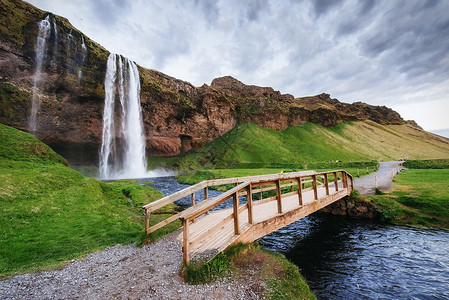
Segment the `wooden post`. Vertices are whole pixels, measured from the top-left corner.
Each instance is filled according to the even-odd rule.
[[[252,188],[251,183],[247,188],[247,196],[248,214],[248,222],[251,224],[253,224],[253,212],[252,195]]]
[[[195,193],[192,193],[191,196],[191,206],[195,206]]]
[[[375,187],[378,188],[378,180],[376,175],[375,178]]]
[[[343,172],[341,172],[342,176],[343,188],[347,188],[346,189],[348,188],[347,176],[346,172],[341,171]]]
[[[204,200],[208,199],[208,188],[207,185],[204,189]]]
[[[290,186],[290,192],[293,192],[294,190],[293,181],[289,183],[293,184]]]
[[[233,194],[233,208],[234,226],[234,231],[235,235],[239,235],[240,234],[239,223],[239,216],[238,212],[239,208],[239,201],[238,192],[237,192]]]
[[[326,195],[329,195],[329,191],[328,178],[328,173],[325,173],[324,176],[324,182],[326,191]]]
[[[351,190],[354,190],[354,182],[352,177],[350,177],[351,185]]]
[[[393,181],[394,178],[394,169],[392,169],[391,172],[391,177]]]
[[[262,192],[262,186],[258,187],[260,188],[259,196],[259,200],[262,200],[263,195]]]
[[[189,233],[189,220],[187,219],[183,219],[183,246],[182,251],[183,249],[183,255],[185,263],[188,264],[190,263],[189,250],[189,243],[188,239]]]
[[[338,191],[338,181],[337,172],[333,172],[334,178],[335,190]]]
[[[145,217],[145,229],[146,235],[149,235],[149,221],[150,213],[146,208],[144,213]]]
[[[314,199],[317,200],[318,200],[317,184],[317,182],[316,175],[312,175],[312,179],[314,194]]]
[[[298,194],[299,206],[302,206],[303,205],[302,192],[302,188],[301,177],[299,177],[297,178]]]
[[[277,201],[278,213],[282,213],[282,198],[281,194],[280,181],[278,180],[276,180],[276,195]]]

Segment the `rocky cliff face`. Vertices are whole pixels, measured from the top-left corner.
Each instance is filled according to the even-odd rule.
[[[36,136],[64,154],[64,149],[88,152],[96,157],[101,140],[104,99],[104,80],[108,51],[74,28],[66,19],[38,9],[22,1],[4,0],[0,2],[0,87],[0,122],[27,131],[36,66],[36,42],[39,31],[38,22],[49,16],[50,29],[45,49],[41,80],[36,90],[41,103],[37,118],[38,123]],[[381,124],[401,124],[405,121],[390,108],[374,106],[359,102],[352,104],[342,103],[326,94],[295,99],[292,95],[283,94],[268,87],[249,86],[229,76],[215,79],[208,85],[197,87],[154,70],[139,67],[141,82],[141,100],[148,155],[170,156],[198,147],[221,136],[239,123],[248,122],[277,130],[283,130],[291,126],[312,122],[331,127],[343,121],[370,119]]]

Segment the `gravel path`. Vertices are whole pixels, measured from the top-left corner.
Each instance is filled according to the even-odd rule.
[[[91,254],[84,258],[75,260],[61,270],[54,270],[16,276],[0,282],[0,299],[4,300],[9,299],[192,299],[261,299],[256,293],[261,287],[246,284],[253,281],[250,274],[245,274],[245,283],[240,279],[223,278],[212,284],[195,286],[182,283],[180,276],[180,267],[182,260],[181,244],[174,240],[174,233],[152,244],[139,248],[133,245],[124,246],[118,245],[108,248],[103,251]]]
[[[362,194],[375,194],[375,177],[377,177],[378,184],[378,188],[382,191],[386,191],[391,188],[392,178],[392,169],[395,176],[398,170],[398,166],[404,161],[391,161],[387,162],[380,162],[378,171],[362,177],[360,178],[355,178],[354,183],[354,188],[358,190]]]

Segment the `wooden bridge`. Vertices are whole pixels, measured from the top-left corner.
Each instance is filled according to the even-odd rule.
[[[317,173],[310,171],[221,179],[203,181],[180,191],[144,206],[146,235],[178,219],[182,220],[183,230],[177,238],[183,243],[183,257],[186,263],[197,257],[209,258],[230,246],[240,242],[249,243],[306,216],[348,195],[353,188],[353,177],[344,170]],[[163,207],[190,195],[191,205],[186,209],[151,227],[149,222],[151,213]],[[227,184],[235,184],[235,187],[214,198],[208,198],[208,188]],[[217,206],[232,198],[232,204],[229,208],[217,209]],[[204,200],[197,203],[194,196],[198,192],[204,192]]]

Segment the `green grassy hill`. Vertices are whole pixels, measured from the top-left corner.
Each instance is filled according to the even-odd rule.
[[[298,168],[303,168],[318,163],[334,162],[338,161],[349,162],[376,160],[394,160],[406,158],[415,159],[449,158],[449,140],[427,132],[408,124],[402,125],[381,125],[371,121],[341,123],[331,128],[312,123],[292,127],[280,132],[251,124],[245,124],[239,125],[221,137],[201,148],[193,150],[176,157],[166,159],[156,158],[150,158],[150,164],[162,164],[175,165],[182,169],[245,168],[280,167],[286,166]]]
[[[127,182],[105,183],[86,177],[64,165],[65,160],[44,144],[29,134],[0,124],[0,277],[60,265],[65,261],[105,247],[117,244],[140,243],[144,238],[143,218],[140,206],[159,198],[163,195],[152,188]]]

